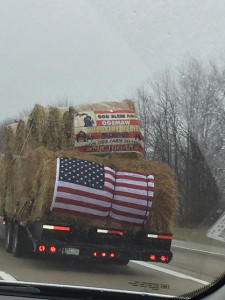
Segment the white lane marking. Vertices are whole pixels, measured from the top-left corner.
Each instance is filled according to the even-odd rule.
[[[170,270],[157,266],[153,265],[153,264],[141,261],[136,261],[132,260],[130,261],[136,264],[140,264],[139,265],[147,267],[155,270],[169,274],[173,276],[175,276],[180,278],[187,279],[200,283],[204,285],[209,285],[210,283],[199,279],[188,275],[186,275],[182,273]]]
[[[1,271],[0,272],[0,277],[4,279],[3,280],[11,282],[16,282],[17,281],[14,277],[9,274],[5,273],[7,272]]]
[[[177,248],[179,248],[193,251],[198,252],[210,254],[220,256],[224,256],[225,258],[225,254],[213,252],[202,250],[193,248],[189,248],[180,246],[172,245],[172,247]]]

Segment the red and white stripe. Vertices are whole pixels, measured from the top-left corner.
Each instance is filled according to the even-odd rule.
[[[154,182],[153,183],[154,177],[152,174],[147,176],[136,172],[120,171],[116,173],[115,191],[111,210],[109,215],[114,221],[123,223],[123,222],[137,225],[141,225],[145,223],[145,221],[149,214],[149,208],[151,207],[153,194]]]
[[[145,175],[137,172],[121,171],[116,172],[112,169],[108,167],[104,167],[104,171],[105,175],[104,180],[104,189],[102,190],[68,182],[58,180],[60,159],[58,157],[57,164],[57,169],[55,189],[51,210],[62,212],[68,212],[80,216],[91,218],[104,218],[109,217],[116,222],[123,223],[128,223],[134,225],[143,225],[149,215],[149,210],[152,204],[154,189],[154,178],[153,174]]]
[[[151,234],[147,234],[148,239],[149,238],[164,239],[168,239],[172,240],[172,235],[168,236],[170,235],[159,235]]]
[[[85,217],[90,217],[103,218],[108,216],[111,205],[112,200],[114,191],[115,179],[115,171],[105,166],[105,178],[104,189],[100,190],[58,180],[57,179],[55,192],[51,209],[55,211],[62,212],[67,212],[71,213]],[[59,158],[58,161],[59,164]]]

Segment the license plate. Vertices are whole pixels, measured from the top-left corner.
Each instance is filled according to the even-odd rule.
[[[65,248],[65,254],[68,255],[74,255],[78,256],[79,254],[79,249],[75,248]]]

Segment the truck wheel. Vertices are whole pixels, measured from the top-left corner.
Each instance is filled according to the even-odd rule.
[[[14,257],[18,257],[22,256],[22,242],[21,244],[22,239],[21,230],[20,226],[16,224],[14,227],[13,233],[12,244],[12,252],[14,256]]]
[[[9,222],[6,224],[5,233],[5,248],[8,253],[11,252],[12,248],[13,231],[13,227],[11,222]]]

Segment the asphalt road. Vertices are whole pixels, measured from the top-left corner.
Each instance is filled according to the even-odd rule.
[[[211,249],[198,245],[175,242],[173,248],[174,258],[169,265],[158,263],[150,263],[134,261],[129,262],[128,266],[123,266],[86,261],[73,260],[66,258],[46,257],[16,258],[5,251],[2,240],[0,243],[0,279],[9,281],[13,280],[29,282],[34,282],[96,287],[105,288],[127,290],[174,295],[180,295],[203,287],[215,280],[225,271],[225,256],[224,249]]]

